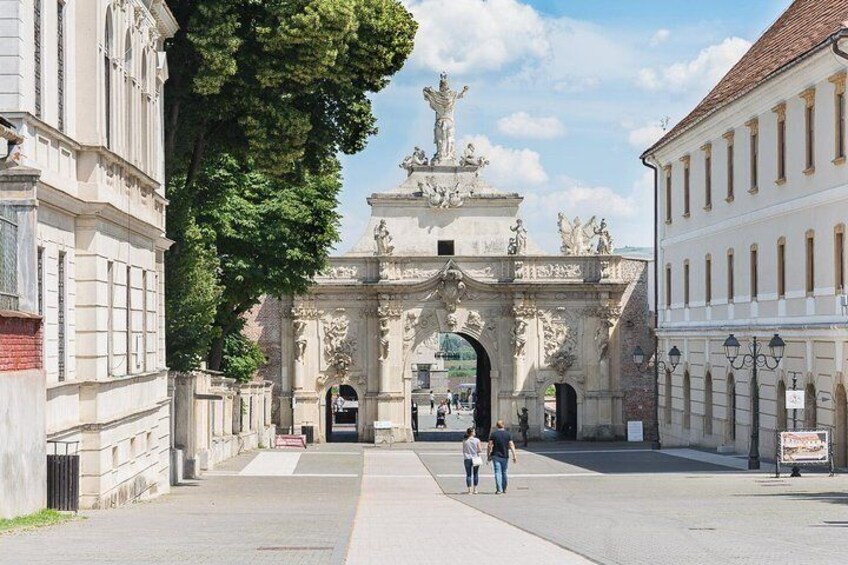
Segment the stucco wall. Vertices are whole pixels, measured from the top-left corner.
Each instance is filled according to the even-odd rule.
[[[44,372],[40,368],[22,371],[3,372],[0,377],[0,459],[0,518],[7,518],[34,512],[46,506],[45,410],[46,405]]]

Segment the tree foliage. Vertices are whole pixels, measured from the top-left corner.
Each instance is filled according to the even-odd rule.
[[[205,350],[211,369],[222,368],[228,336],[240,331],[239,318],[265,294],[290,294],[305,291],[313,274],[323,266],[329,248],[337,239],[337,196],[341,185],[338,153],[357,153],[377,130],[368,94],[382,90],[410,54],[417,25],[399,0],[172,0],[168,2],[181,28],[168,47],[170,77],[166,90],[166,166],[169,195],[168,236],[175,241],[168,260],[169,362],[175,368],[189,368],[197,365]]]

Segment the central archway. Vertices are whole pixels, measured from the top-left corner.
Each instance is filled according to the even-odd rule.
[[[418,343],[412,352],[406,369],[412,372],[414,385],[409,407],[417,421],[412,427],[417,430],[416,438],[421,441],[453,441],[461,438],[467,427],[474,427],[479,438],[487,440],[493,424],[492,395],[492,361],[486,349],[477,338],[466,332],[439,332]],[[438,408],[450,398],[452,402],[450,408],[443,407],[444,417],[440,417]],[[413,409],[412,402],[416,403],[417,410]]]

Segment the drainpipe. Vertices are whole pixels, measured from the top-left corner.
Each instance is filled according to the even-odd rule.
[[[649,161],[643,156],[641,159],[643,165],[653,170],[654,176],[654,193],[653,206],[654,218],[653,231],[654,245],[653,249],[654,255],[654,287],[653,291],[654,299],[654,311],[653,315],[654,335],[654,398],[655,406],[654,437],[652,448],[656,450],[660,450],[662,446],[660,436],[660,428],[659,419],[660,415],[659,404],[659,372],[658,357],[659,351],[657,334],[658,328],[658,310],[659,306],[658,299],[659,278],[658,247],[658,195],[659,171],[657,166]]]
[[[842,50],[839,45],[839,41],[844,38],[848,36],[848,29],[842,29],[832,35],[829,40],[831,43],[832,49],[835,55],[844,59],[848,61],[848,52]]]

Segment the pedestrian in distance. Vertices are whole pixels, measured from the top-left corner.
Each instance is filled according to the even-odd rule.
[[[418,406],[416,401],[412,399],[411,410],[411,419],[412,429],[413,433],[416,438],[418,437]]]
[[[435,407],[435,397],[434,393],[431,389],[429,394],[430,408],[430,414],[433,414]]]
[[[447,396],[446,401],[448,414],[451,414],[452,412],[451,408],[453,400],[453,396],[449,388],[447,391]]]
[[[469,427],[466,431],[462,444],[462,450],[466,475],[466,483],[469,494],[478,494],[477,488],[479,481],[479,469],[482,464],[482,446],[480,440],[476,437],[476,433],[474,427]]]
[[[511,454],[513,463],[517,463],[517,459],[515,446],[510,433],[504,429],[504,423],[501,419],[496,422],[496,429],[490,436],[488,444],[487,453],[488,458],[493,464],[496,489],[496,494],[506,494],[508,485],[508,469],[509,455]]]
[[[446,413],[447,411],[445,407],[445,401],[443,400],[439,405],[436,415],[437,415],[436,422],[436,428],[443,427],[441,428],[446,428]]]

